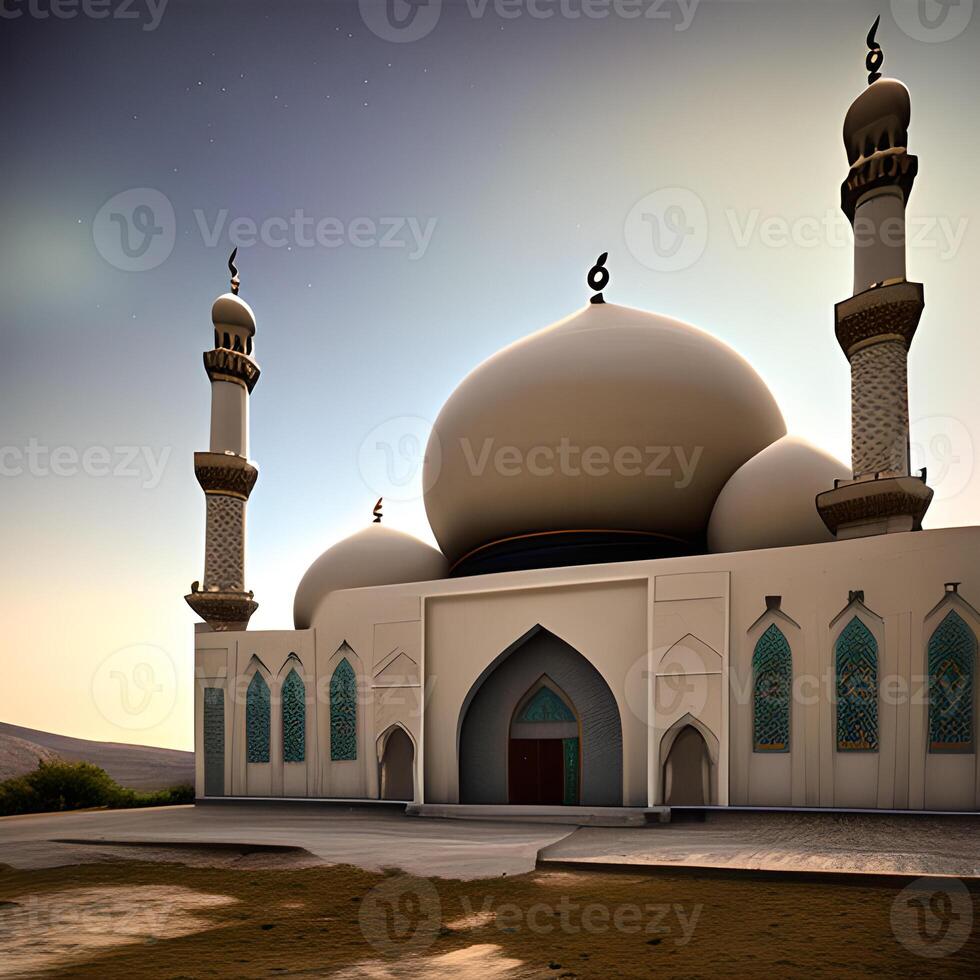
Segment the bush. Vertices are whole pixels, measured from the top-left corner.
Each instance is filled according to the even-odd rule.
[[[182,804],[194,801],[194,791],[192,786],[180,786],[154,792],[140,792],[119,786],[102,768],[89,763],[54,760],[48,762],[40,761],[35,771],[0,782],[0,816],[99,807],[124,808]]]

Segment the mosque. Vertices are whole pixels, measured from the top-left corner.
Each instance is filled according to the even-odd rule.
[[[233,287],[213,304],[214,347],[203,355],[212,390],[210,448],[195,455],[195,473],[206,497],[205,572],[186,599],[196,614],[195,732],[197,796],[408,800],[414,813],[467,805],[616,807],[733,806],[974,810],[980,808],[980,761],[976,741],[978,637],[980,633],[980,527],[921,530],[932,495],[925,471],[911,474],[906,359],[924,307],[924,286],[906,279],[904,215],[918,168],[907,142],[911,98],[903,83],[880,76],[882,57],[873,28],[868,40],[869,85],[847,111],[843,132],[849,167],[841,192],[842,208],[856,230],[853,294],[835,307],[836,335],[852,376],[852,456],[850,468],[786,431],[779,407],[753,366],[709,333],[667,317],[606,302],[605,255],[588,274],[594,295],[584,308],[496,353],[463,379],[437,417],[423,472],[426,511],[439,551],[376,520],[322,553],[296,589],[293,630],[248,631],[256,604],[244,578],[245,509],[258,474],[248,457],[248,400],[260,372],[254,356],[255,315]]]

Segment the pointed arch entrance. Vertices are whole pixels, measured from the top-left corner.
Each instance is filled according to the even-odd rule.
[[[415,748],[413,740],[400,724],[394,724],[379,738],[379,778],[380,796],[381,800],[412,801],[415,796],[414,780],[415,758]]]
[[[664,804],[670,806],[702,806],[711,804],[714,800],[713,783],[713,764],[717,755],[717,741],[708,733],[713,743],[710,748],[701,725],[688,714],[667,732],[662,742],[663,764],[662,771]]]
[[[493,661],[473,685],[462,705],[458,730],[459,802],[466,804],[496,804],[519,803],[543,805],[581,804],[592,806],[622,806],[623,792],[622,728],[618,705],[603,677],[588,659],[553,633],[538,625],[514,642]]]

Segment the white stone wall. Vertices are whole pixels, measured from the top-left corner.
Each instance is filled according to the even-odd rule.
[[[623,801],[635,807],[662,800],[665,754],[680,725],[690,724],[702,733],[711,756],[709,801],[716,804],[980,810],[980,764],[977,753],[929,754],[926,647],[933,629],[953,606],[980,637],[980,527],[908,533],[765,551],[527,572],[333,593],[310,630],[197,634],[197,745],[201,748],[204,686],[226,687],[226,794],[378,799],[380,756],[393,726],[404,728],[416,749],[416,800],[453,803],[458,797],[458,740],[461,709],[481,674],[507,647],[538,623],[564,640],[596,666],[620,706],[623,740]],[[833,662],[835,638],[855,614],[871,629],[879,647],[879,747],[876,753],[837,752]],[[752,653],[761,633],[772,623],[779,625],[791,648],[794,677],[790,750],[784,754],[752,751]],[[343,656],[353,665],[359,685],[357,760],[330,761],[329,678]],[[278,692],[290,664],[298,660],[310,691],[306,763],[283,764]],[[271,762],[261,766],[245,763],[245,689],[253,671],[262,670],[272,691]],[[198,754],[198,794],[203,793],[203,758]],[[766,608],[765,596],[781,596],[778,609]],[[943,590],[946,582],[960,582],[958,595]]]

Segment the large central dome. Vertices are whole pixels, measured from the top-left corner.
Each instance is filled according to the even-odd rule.
[[[608,559],[610,542],[648,543],[645,554],[704,551],[706,529],[713,505],[726,481],[744,462],[785,434],[783,418],[768,388],[744,358],[708,334],[671,318],[600,302],[503,349],[475,369],[456,389],[437,418],[426,459],[425,504],[432,531],[457,573]],[[577,551],[579,558],[550,557],[522,562],[518,554],[543,549]]]

